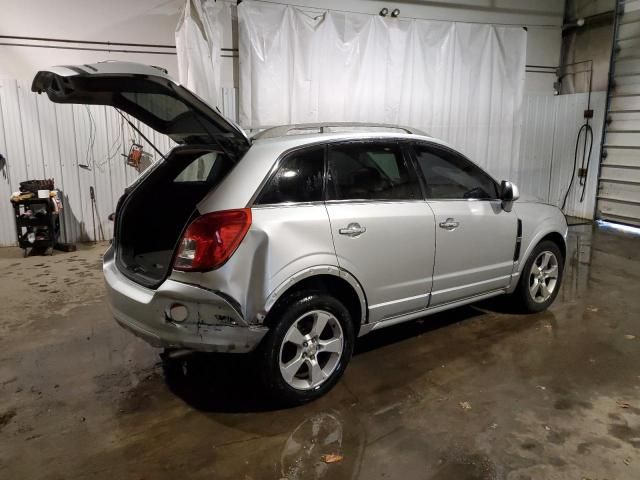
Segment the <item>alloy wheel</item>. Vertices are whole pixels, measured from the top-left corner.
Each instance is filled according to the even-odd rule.
[[[344,336],[342,326],[336,317],[332,313],[322,310],[314,310],[304,314],[294,321],[287,331],[281,345],[279,355],[279,363],[281,375],[287,384],[296,389],[303,390],[310,390],[318,387],[330,377],[337,367],[342,356],[344,348]]]
[[[546,302],[552,295],[557,285],[559,272],[558,261],[556,255],[550,251],[542,251],[536,258],[532,265],[529,276],[529,290],[531,297],[535,302],[540,303]]]

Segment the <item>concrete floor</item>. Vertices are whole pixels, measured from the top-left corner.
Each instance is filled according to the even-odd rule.
[[[19,249],[0,249],[0,479],[139,479],[189,478],[224,479],[520,479],[639,479],[640,467],[640,238],[585,227],[571,228],[570,251],[563,288],[550,312],[529,316],[508,314],[496,303],[465,308],[377,332],[358,341],[357,352],[342,381],[330,394],[315,403],[289,410],[270,410],[253,390],[251,363],[232,357],[197,357],[187,363],[184,374],[165,382],[156,351],[115,325],[103,300],[100,258],[104,245],[43,257],[21,258]],[[341,462],[326,464],[320,458],[327,453],[343,455]]]

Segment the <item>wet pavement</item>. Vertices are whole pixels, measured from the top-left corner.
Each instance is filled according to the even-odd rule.
[[[164,373],[155,350],[114,325],[104,301],[99,258],[105,246],[85,247],[77,252],[22,259],[19,249],[0,249],[0,479],[152,479],[177,478],[218,479],[523,479],[640,479],[640,238],[585,226],[571,228],[564,286],[551,310],[537,315],[514,315],[497,301],[451,311],[376,332],[359,340],[355,357],[337,387],[321,400],[295,409],[273,410],[255,389],[255,372],[249,358],[200,356],[189,359],[180,371]],[[329,464],[321,461],[325,454],[340,455],[342,460]]]

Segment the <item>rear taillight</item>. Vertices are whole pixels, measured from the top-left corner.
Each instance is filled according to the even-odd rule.
[[[250,227],[252,221],[251,210],[247,209],[228,210],[206,214],[195,219],[187,228],[180,242],[174,262],[173,268],[182,271],[208,271],[221,267],[233,254],[243,239]]]

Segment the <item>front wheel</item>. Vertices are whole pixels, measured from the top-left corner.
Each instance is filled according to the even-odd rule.
[[[534,248],[522,269],[517,289],[514,295],[523,309],[529,312],[539,312],[548,308],[557,296],[562,280],[564,263],[564,259],[560,250],[556,243],[549,241],[543,241]]]
[[[262,366],[266,370],[262,381],[277,401],[290,405],[303,403],[320,397],[334,386],[342,375],[352,355],[355,335],[350,313],[339,300],[322,292],[309,291],[291,297],[271,313],[271,328],[261,346]]]

